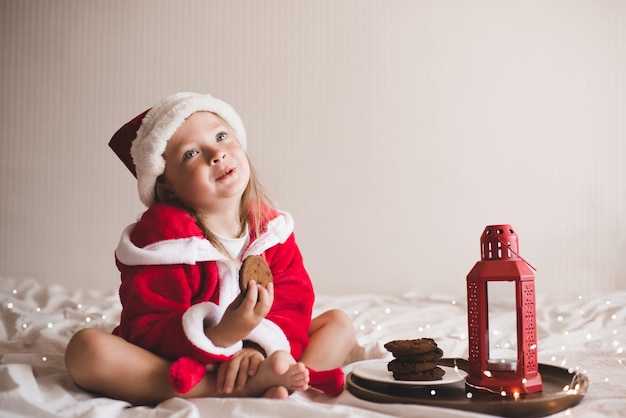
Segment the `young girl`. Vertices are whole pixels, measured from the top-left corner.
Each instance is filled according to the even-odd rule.
[[[66,351],[66,368],[76,384],[87,390],[136,404],[154,404],[173,396],[194,397],[234,396],[284,398],[291,392],[315,387],[335,397],[343,390],[343,374],[340,368],[355,343],[354,331],[350,319],[340,310],[330,310],[311,320],[314,292],[293,235],[293,221],[290,215],[275,208],[259,183],[245,152],[247,137],[242,121],[230,105],[210,95],[191,93],[179,93],[164,99],[126,124],[113,136],[110,145],[137,179],[140,199],[148,208],[138,221],[125,229],[116,250],[116,262],[121,274],[120,298],[123,307],[119,326],[110,334],[94,329],[84,329],[71,338]],[[263,255],[271,270],[274,282],[265,287],[251,281],[244,293],[239,290],[238,271],[242,260],[249,255]]]

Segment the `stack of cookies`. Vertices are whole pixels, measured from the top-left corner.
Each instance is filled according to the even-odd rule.
[[[430,338],[419,338],[421,339],[403,340],[396,340],[388,342],[383,346],[393,355],[394,359],[388,363],[387,367],[392,373],[395,380],[408,381],[428,381],[441,380],[446,371],[437,366],[437,360],[443,356],[443,350],[439,348],[434,340]]]

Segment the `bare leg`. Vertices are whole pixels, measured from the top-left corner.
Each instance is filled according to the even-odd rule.
[[[312,320],[309,332],[310,340],[299,361],[316,370],[324,370],[337,368],[343,366],[348,355],[356,343],[355,333],[351,319],[341,310],[334,309],[325,312]]]
[[[70,375],[79,386],[86,390],[98,393],[108,397],[124,400],[137,405],[152,405],[172,397],[213,397],[222,396],[216,391],[215,373],[209,373],[191,390],[184,394],[177,393],[169,384],[169,374],[170,362],[117,336],[95,329],[85,329],[76,333],[69,342],[65,355],[66,366]],[[262,397],[285,398],[288,390],[305,390],[308,383],[308,372],[302,363],[296,363],[287,352],[276,352],[261,364],[256,375],[251,377],[243,390],[229,395],[243,397]]]
[[[67,345],[65,356],[65,361],[68,372],[77,385],[88,391],[100,393],[108,397],[129,401],[134,404],[155,404],[163,400],[178,395],[169,385],[169,362],[118,337],[96,329],[85,329],[76,333]]]

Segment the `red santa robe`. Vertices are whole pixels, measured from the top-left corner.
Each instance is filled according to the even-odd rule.
[[[204,329],[219,322],[226,308],[239,294],[238,265],[215,248],[203,235],[192,216],[184,210],[163,204],[155,204],[142,215],[139,221],[125,229],[115,253],[117,265],[121,273],[120,299],[123,306],[120,325],[112,332],[133,343],[170,360],[189,358],[203,364],[222,362],[227,360],[243,346],[241,341],[229,347],[218,347],[204,334]],[[304,267],[302,257],[293,235],[293,221],[290,215],[280,211],[274,218],[267,221],[258,237],[252,236],[242,256],[263,254],[273,274],[275,301],[262,322],[244,339],[259,345],[268,355],[277,350],[286,350],[297,360],[307,344],[314,297],[312,284]],[[185,392],[192,387],[176,388]]]

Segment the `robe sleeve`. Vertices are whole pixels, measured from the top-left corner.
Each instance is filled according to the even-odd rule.
[[[228,347],[217,347],[204,335],[204,327],[218,323],[223,314],[223,308],[210,301],[193,303],[194,296],[198,297],[197,290],[201,281],[203,266],[207,269],[209,275],[215,267],[214,262],[207,265],[168,265],[146,266],[125,266],[118,262],[122,277],[122,283],[120,287],[120,297],[123,308],[120,324],[116,333],[127,340],[159,355],[172,360],[184,356],[188,356],[205,363],[225,361],[241,348],[241,343]],[[209,289],[200,293],[212,293]]]

